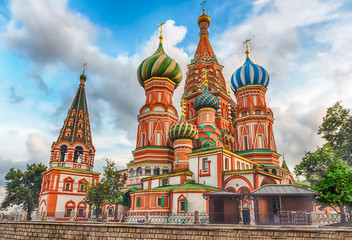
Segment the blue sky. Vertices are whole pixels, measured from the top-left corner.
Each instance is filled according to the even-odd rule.
[[[93,139],[96,150],[96,170],[100,171],[106,157],[112,158],[120,167],[132,159],[131,152],[135,146],[138,112],[144,101],[144,92],[137,82],[136,70],[140,62],[155,51],[158,40],[157,25],[165,21],[164,47],[168,54],[179,62],[185,74],[198,42],[199,30],[196,21],[202,10],[200,1],[131,1],[43,0],[30,1],[22,0],[0,1],[0,187],[0,201],[4,193],[4,176],[10,167],[24,168],[27,163],[40,162],[48,165],[51,144],[57,137],[78,86],[83,63],[88,63],[86,87]],[[223,73],[226,80],[230,79],[232,73],[243,64],[245,56],[242,42],[248,38],[252,39],[250,47],[252,60],[266,68],[271,78],[267,94],[267,105],[273,109],[275,116],[274,130],[278,152],[284,154],[291,170],[301,159],[305,150],[311,151],[324,142],[316,133],[327,108],[340,100],[345,107],[352,108],[352,98],[350,87],[352,83],[352,3],[347,0],[269,0],[235,1],[209,0],[206,5],[206,12],[211,18],[209,38],[219,61],[224,67]],[[175,92],[174,103],[179,109],[179,101],[184,88],[182,84]]]

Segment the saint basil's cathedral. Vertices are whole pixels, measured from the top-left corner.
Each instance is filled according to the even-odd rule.
[[[274,114],[266,104],[266,93],[269,83],[269,74],[263,67],[251,61],[246,40],[246,59],[242,66],[235,71],[231,78],[231,88],[236,98],[235,102],[230,96],[230,92],[222,73],[223,66],[219,63],[209,41],[208,30],[211,19],[204,13],[198,18],[199,34],[199,42],[193,58],[188,66],[182,98],[182,111],[180,119],[172,100],[175,89],[180,85],[183,75],[182,70],[177,62],[165,53],[162,42],[163,38],[161,33],[158,49],[141,63],[137,70],[138,81],[145,91],[146,100],[139,113],[136,149],[132,152],[133,160],[127,164],[127,168],[119,172],[125,181],[123,201],[123,206],[118,210],[132,213],[153,212],[177,213],[218,211],[216,204],[210,204],[207,196],[216,195],[222,196],[231,193],[248,194],[266,184],[291,185],[295,183],[284,159],[280,167],[280,155],[277,151],[273,132]],[[84,199],[86,193],[84,185],[99,182],[99,173],[93,171],[95,150],[92,141],[85,89],[86,76],[83,71],[77,92],[56,142],[52,143],[49,170],[44,173],[38,208],[38,212],[74,212],[82,216],[90,210]],[[242,207],[253,211],[253,201],[247,199],[241,201]],[[117,212],[116,205],[105,205],[104,209],[114,208]]]

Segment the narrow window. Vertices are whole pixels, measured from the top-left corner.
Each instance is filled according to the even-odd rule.
[[[258,138],[258,148],[261,149],[263,148],[262,139],[262,135],[259,135]]]
[[[168,179],[162,179],[162,186],[167,186],[168,184]]]
[[[145,134],[143,132],[142,137],[142,147],[146,146],[145,145]]]
[[[245,107],[247,107],[246,97],[243,98],[244,106]]]
[[[85,215],[84,214],[84,209],[79,209],[78,211],[78,215],[81,216]]]
[[[165,205],[165,201],[164,197],[158,197],[157,200],[157,206],[159,206],[164,207]]]
[[[254,106],[257,106],[257,96],[254,96],[253,98],[254,102]]]
[[[188,210],[188,201],[186,200],[184,201],[180,201],[179,207],[179,211],[187,212]]]
[[[65,190],[70,190],[71,187],[71,183],[66,183],[65,186]]]
[[[140,207],[140,197],[137,197],[136,207]]]
[[[143,175],[142,174],[142,169],[143,168],[139,167],[137,169],[137,176]]]
[[[164,168],[163,166],[163,174],[168,173],[169,173],[169,168],[165,166]]]
[[[207,158],[203,158],[203,160],[202,169],[205,171],[209,170],[208,169],[208,159]]]
[[[229,159],[225,158],[225,170],[228,170],[229,168]]]
[[[159,167],[155,167],[154,170],[154,175],[160,175],[160,168]]]
[[[156,145],[159,146],[161,145],[161,133],[159,132],[157,132],[157,140]]]
[[[248,141],[246,135],[244,138],[244,149],[245,151],[248,150]]]

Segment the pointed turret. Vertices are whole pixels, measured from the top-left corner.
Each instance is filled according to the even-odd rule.
[[[89,170],[93,170],[95,149],[92,144],[92,140],[87,103],[85,88],[85,83],[87,78],[85,74],[85,68],[80,76],[80,83],[77,91],[60,132],[57,141],[52,144],[52,153],[50,163],[50,167],[65,167]]]
[[[289,174],[290,173],[291,175],[291,173],[285,160],[285,155],[283,155],[283,161],[281,167],[287,170]]]
[[[39,198],[38,213],[57,212],[61,212],[69,215],[73,213],[84,216],[90,212],[88,206],[84,201],[86,194],[86,186],[95,183],[99,182],[99,173],[93,171],[95,151],[92,141],[90,127],[85,88],[85,83],[87,78],[85,74],[85,63],[83,72],[80,76],[80,83],[77,91],[61,130],[57,141],[52,144],[49,168],[43,175],[43,181]]]
[[[90,127],[88,110],[87,103],[85,88],[86,76],[84,71],[80,77],[80,84],[77,91],[71,106],[68,112],[67,118],[65,120],[59,136],[57,142],[64,140],[68,141],[72,144],[76,142],[82,142],[88,147],[92,145],[92,141]]]
[[[197,48],[193,58],[188,66],[188,71],[186,75],[186,79],[183,97],[181,98],[185,99],[186,107],[186,119],[194,125],[204,124],[206,120],[199,116],[200,114],[200,108],[203,108],[207,104],[216,111],[210,115],[215,117],[211,119],[212,125],[217,127],[219,132],[223,133],[222,139],[226,139],[225,149],[234,150],[234,140],[232,120],[234,114],[234,110],[236,105],[228,93],[226,83],[222,73],[223,66],[219,64],[219,63],[209,41],[208,34],[209,36],[208,28],[211,21],[210,17],[205,13],[204,2],[203,3],[203,14],[198,18],[197,22],[200,30],[199,35],[199,40]],[[223,146],[223,143],[218,143],[217,146]],[[203,110],[202,114],[207,114]],[[217,106],[213,106],[214,102]]]

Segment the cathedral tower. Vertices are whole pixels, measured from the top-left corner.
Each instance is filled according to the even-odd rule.
[[[197,22],[200,29],[199,36],[199,42],[193,58],[188,66],[188,71],[186,74],[186,79],[183,98],[186,102],[186,119],[195,125],[199,125],[197,115],[198,115],[195,104],[197,97],[202,94],[205,86],[205,72],[207,72],[208,87],[208,91],[216,97],[218,98],[219,104],[215,113],[215,117],[214,121],[216,126],[221,130],[221,140],[223,144],[220,146],[231,151],[235,151],[235,137],[233,132],[232,117],[235,111],[235,104],[226,91],[226,83],[222,73],[223,66],[219,64],[219,63],[210,44],[208,37],[209,34],[208,29],[211,21],[209,16],[205,14],[205,10],[203,7],[203,14],[199,17]]]
[[[174,153],[172,147],[172,143],[168,135],[169,128],[178,121],[178,116],[176,108],[173,105],[172,99],[174,91],[180,83],[182,79],[182,71],[178,63],[167,55],[163,49],[162,38],[162,29],[160,32],[160,42],[157,50],[149,57],[144,60],[140,65],[137,71],[137,75],[139,83],[145,90],[146,99],[145,104],[140,110],[138,117],[138,126],[136,148],[133,152],[134,160],[128,164],[128,179],[126,183],[126,187],[140,187],[141,176],[152,175],[156,175],[171,172],[174,159]]]
[[[249,39],[244,42],[246,45],[246,60],[244,64],[233,73],[231,80],[231,85],[237,100],[237,112],[234,124],[237,140],[237,153],[242,156],[261,164],[273,164],[279,166],[279,159],[280,155],[276,152],[276,146],[273,131],[273,126],[274,118],[272,110],[267,107],[265,96],[269,82],[269,74],[263,67],[253,63],[249,57],[248,43]]]
[[[93,172],[95,149],[92,143],[92,139],[87,104],[85,89],[86,76],[85,69],[80,77],[80,83],[77,91],[61,130],[57,141],[52,144],[50,157],[49,170],[44,173],[39,202],[38,212],[64,212],[70,216],[71,211],[83,216],[87,213],[87,205],[83,201],[86,195],[85,188],[86,184],[91,184],[99,180],[99,173]]]

